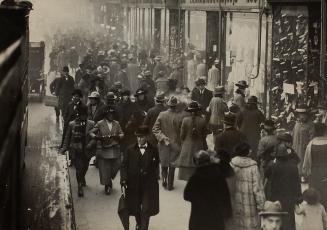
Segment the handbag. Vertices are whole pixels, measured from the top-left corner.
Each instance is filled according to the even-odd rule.
[[[57,96],[49,95],[45,95],[44,100],[45,107],[46,106],[55,107],[58,107],[59,101],[58,103],[58,98]]]
[[[127,205],[125,190],[126,189],[122,187],[122,194],[119,200],[118,209],[118,214],[123,226],[125,230],[128,230],[129,228],[129,213]]]

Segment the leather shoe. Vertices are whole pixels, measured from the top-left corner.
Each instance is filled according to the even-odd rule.
[[[110,186],[106,185],[105,188],[105,193],[106,195],[110,195],[111,193],[112,188]]]
[[[167,190],[170,191],[174,190],[174,187],[172,186],[168,186]]]
[[[167,183],[166,180],[163,180],[162,185],[165,189],[167,187]]]
[[[84,197],[84,193],[82,185],[79,185],[78,188],[78,197]]]

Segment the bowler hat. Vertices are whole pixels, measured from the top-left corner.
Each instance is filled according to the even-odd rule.
[[[106,96],[106,100],[116,100],[117,96],[113,93],[115,92],[108,92]]]
[[[223,120],[224,124],[232,126],[234,126],[236,121],[236,117],[234,113],[230,112],[227,113],[226,112]]]
[[[208,152],[204,150],[200,150],[200,151],[194,154],[193,159],[194,162],[197,167],[201,167],[206,166],[210,164],[211,164],[211,160],[209,152]]]
[[[198,102],[194,101],[193,101],[191,102],[190,102],[188,106],[185,110],[188,112],[193,112],[200,111],[201,109],[201,108]]]
[[[214,64],[219,64],[221,62],[217,59],[215,59],[214,62]]]
[[[283,212],[282,209],[281,203],[278,201],[273,202],[271,201],[266,201],[264,205],[263,211],[259,213],[259,215],[264,217],[265,216],[284,216],[289,214],[287,212]]]
[[[96,91],[94,91],[87,97],[90,98],[100,98],[100,94]]]
[[[79,89],[74,89],[72,93],[73,96],[79,96],[81,99],[83,96],[83,94],[81,90]]]
[[[277,134],[277,139],[281,141],[285,141],[286,142],[291,143],[293,138],[292,139],[292,135],[289,133],[286,132],[278,135]]]
[[[69,67],[68,66],[64,66],[62,71],[68,73],[69,73]]]
[[[146,136],[150,134],[150,131],[148,126],[146,125],[142,125],[138,127],[135,133],[136,136]]]
[[[216,87],[215,87],[214,91],[214,95],[220,95],[224,94],[225,90],[226,89],[222,86],[218,86]]]
[[[237,104],[233,103],[232,104],[229,108],[229,111],[232,113],[237,114],[240,110],[240,108]]]
[[[175,96],[171,96],[168,101],[167,104],[168,106],[173,107],[177,106],[178,102],[177,98]]]
[[[258,104],[258,98],[255,96],[250,96],[247,101],[247,104]]]
[[[247,82],[244,80],[240,80],[242,81],[236,82],[238,83],[234,84],[240,88],[245,88],[243,89],[248,88]]]

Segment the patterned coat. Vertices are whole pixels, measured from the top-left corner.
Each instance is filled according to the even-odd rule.
[[[181,149],[180,132],[181,122],[181,118],[180,114],[175,111],[170,110],[161,112],[158,117],[154,125],[152,130],[159,143],[158,145],[160,160],[162,167],[167,167],[178,158]],[[169,143],[170,144],[166,145],[164,139],[169,139]]]
[[[123,135],[123,134],[122,130],[118,121],[113,121],[112,124],[112,128],[110,131],[106,119],[104,119],[98,122],[97,122],[93,129],[89,132],[97,136],[102,137],[101,141],[98,142],[97,156],[107,159],[113,159],[118,158],[121,156],[120,152],[119,141],[119,137]],[[108,137],[111,136],[110,138]]]
[[[219,97],[213,97],[211,100],[208,108],[211,115],[210,114],[210,119],[209,121],[210,125],[218,126],[218,127],[222,128],[223,125],[224,113],[229,111],[227,105],[223,99]]]
[[[247,157],[241,157],[237,156],[231,160],[231,165],[234,170],[235,174],[234,179],[234,186],[236,187],[230,189],[231,193],[232,200],[233,218],[236,230],[253,230],[260,229],[259,218],[258,214],[263,208],[265,200],[265,197],[258,167],[256,161],[253,160]]]

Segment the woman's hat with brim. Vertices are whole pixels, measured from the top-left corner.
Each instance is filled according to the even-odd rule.
[[[177,106],[178,102],[178,100],[175,96],[171,96],[168,101],[167,104],[168,106],[173,107]]]
[[[234,84],[240,88],[244,88],[242,89],[248,88],[248,85],[246,81],[244,80],[240,80],[242,81],[236,82],[238,83]]]
[[[185,110],[185,111],[190,112],[196,112],[201,110],[201,107],[198,102],[194,101],[193,101],[191,102],[190,102],[186,109]]]
[[[87,97],[91,99],[96,99],[100,98],[100,94],[96,91],[93,92]]]
[[[222,86],[219,86],[215,87],[214,91],[214,95],[221,95],[225,93],[225,88]]]
[[[194,154],[193,158],[194,164],[198,167],[203,167],[211,164],[211,158],[209,152],[208,152],[204,150],[200,150],[200,151]]]
[[[251,148],[248,142],[244,141],[241,142],[237,145],[236,146],[234,150],[234,153],[238,156],[244,156],[248,155]]]
[[[142,125],[138,127],[135,133],[136,136],[146,136],[150,134],[150,130],[148,126],[146,125]]]
[[[259,213],[259,216],[265,217],[266,216],[284,216],[289,214],[287,212],[283,212],[282,209],[281,203],[278,201],[274,202],[270,201],[266,201],[264,205],[264,207],[263,211]]]

